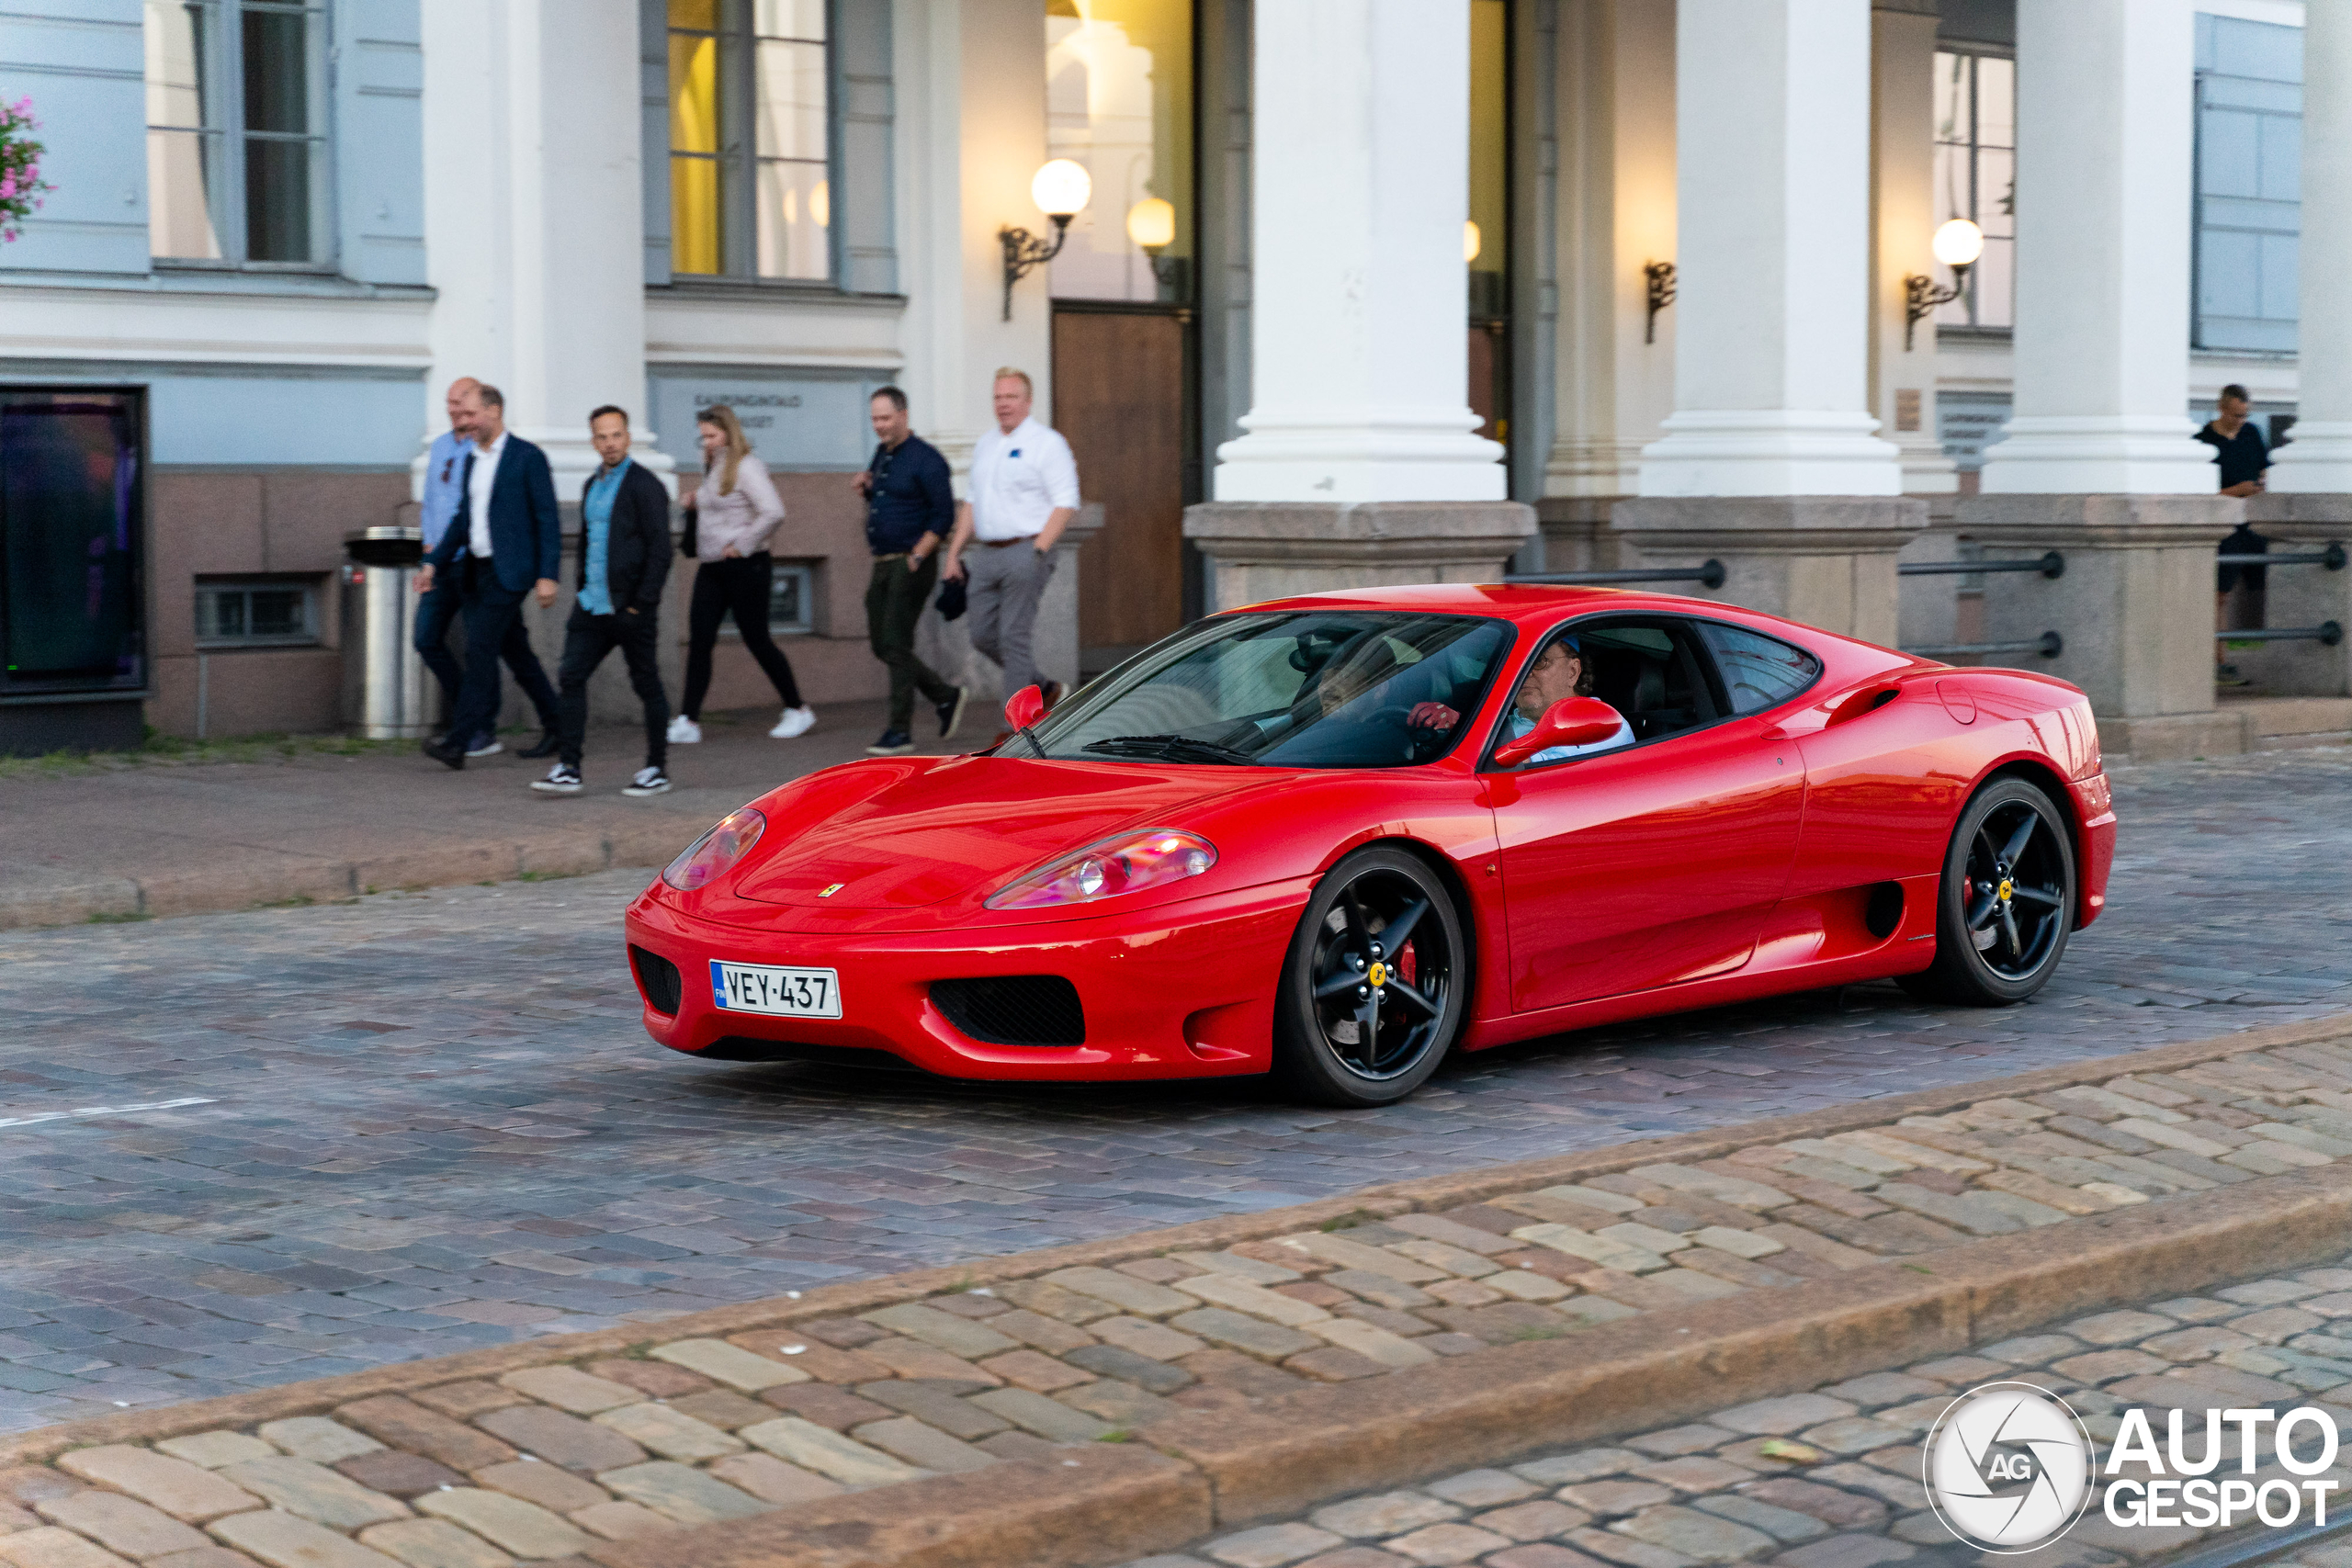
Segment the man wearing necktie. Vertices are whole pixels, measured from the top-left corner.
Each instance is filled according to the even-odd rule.
[[[481,408],[463,467],[461,512],[429,554],[418,575],[417,591],[429,593],[440,572],[462,573],[467,655],[458,705],[445,736],[424,743],[424,751],[454,770],[465,766],[469,738],[494,729],[499,699],[497,670],[502,645],[517,621],[525,596],[535,593],[541,606],[553,604],[559,587],[560,525],[549,464],[542,449],[504,429],[503,395],[485,384],[478,391]]]

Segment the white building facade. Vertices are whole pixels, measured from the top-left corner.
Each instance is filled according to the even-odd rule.
[[[1752,602],[1887,639],[1956,636],[1951,598],[1894,605],[1892,561],[1951,551],[1974,505],[2061,495],[2211,496],[2214,468],[2190,434],[2222,384],[2245,383],[2273,437],[2298,429],[2280,489],[2352,492],[2352,306],[2313,281],[2352,220],[2352,0],[19,0],[0,15],[0,97],[33,99],[56,193],[0,261],[0,747],[336,728],[346,674],[338,585],[347,535],[401,520],[448,380],[470,374],[503,389],[510,427],[549,448],[568,503],[588,471],[587,412],[621,403],[657,468],[691,462],[696,409],[735,406],[784,491],[777,615],[814,701],[876,698],[887,679],[865,646],[863,511],[848,482],[870,455],[866,398],[893,384],[960,473],[1003,365],[1035,378],[1040,412],[1070,436],[1102,527],[1078,552],[1070,679],[1265,583],[1577,570],[1723,554]],[[1052,157],[1085,164],[1093,192],[1055,258],[1009,280],[1004,230],[1052,237],[1030,179]],[[1948,284],[1928,239],[1955,215],[1981,224],[1987,247],[1961,296],[1912,321],[1905,280]],[[750,660],[728,656],[711,705],[765,700]]]

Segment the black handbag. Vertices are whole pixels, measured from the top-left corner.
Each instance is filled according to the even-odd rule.
[[[690,501],[683,509],[684,525],[679,540],[679,548],[682,556],[691,558],[698,556],[698,513],[695,504]]]
[[[967,604],[967,578],[960,576],[942,583],[935,604],[937,609],[943,619],[951,622],[966,614]]]

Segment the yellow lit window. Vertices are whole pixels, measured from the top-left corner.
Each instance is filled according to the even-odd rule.
[[[679,274],[729,275],[820,282],[831,277],[830,101],[824,0],[669,0],[669,71],[673,270]]]

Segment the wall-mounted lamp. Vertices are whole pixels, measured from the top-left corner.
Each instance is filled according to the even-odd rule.
[[[1907,275],[1904,280],[1906,299],[1905,351],[1912,349],[1917,324],[1941,306],[1960,299],[1965,290],[1967,273],[1983,254],[1984,240],[1981,228],[1970,220],[1956,217],[1941,225],[1935,232],[1930,245],[1937,259],[1951,269],[1954,282],[1948,288],[1938,288],[1931,277],[1923,274]]]
[[[1053,259],[1064,246],[1070,220],[1085,208],[1091,197],[1091,176],[1081,164],[1068,159],[1055,159],[1042,165],[1032,180],[1032,199],[1052,220],[1056,230],[1050,243],[1030,234],[1024,228],[1007,225],[998,232],[1004,257],[1003,321],[1012,320],[1012,289],[1019,280],[1035,268]]]
[[[1646,302],[1645,344],[1655,344],[1655,319],[1665,309],[1673,303],[1677,296],[1677,269],[1674,262],[1646,262],[1643,269],[1646,284]]]
[[[1156,280],[1162,286],[1175,290],[1182,280],[1184,263],[1182,257],[1164,257],[1161,253],[1175,241],[1176,213],[1173,205],[1163,197],[1148,197],[1136,201],[1126,214],[1125,228],[1129,241],[1146,254]]]
[[[1465,265],[1476,262],[1483,249],[1483,238],[1479,226],[1475,220],[1465,220],[1464,233],[1464,258]]]

